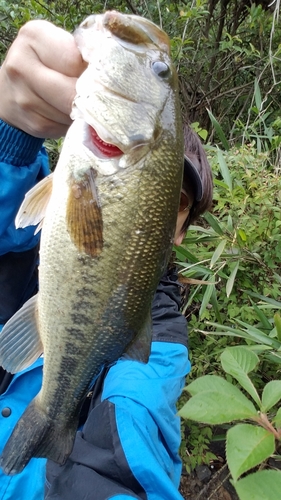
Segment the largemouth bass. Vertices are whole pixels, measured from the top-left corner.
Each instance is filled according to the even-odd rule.
[[[82,403],[101,367],[112,363],[122,356],[147,363],[151,341],[151,302],[159,280],[170,256],[178,210],[183,168],[183,139],[176,71],[171,63],[169,37],[149,20],[112,11],[101,15],[89,16],[73,34],[83,59],[90,64],[77,82],[77,92],[72,111],[73,124],[69,128],[55,172],[36,186],[27,194],[17,218],[17,226],[37,225],[44,217],[41,238],[38,295],[30,299],[5,326],[0,337],[0,364],[13,373],[27,367],[44,351],[43,381],[41,391],[28,407],[16,426],[3,452],[1,464],[6,474],[19,473],[32,457],[46,457],[62,464],[71,453]]]

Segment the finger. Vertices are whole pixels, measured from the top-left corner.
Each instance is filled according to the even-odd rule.
[[[44,44],[45,38],[41,33],[36,42],[29,32],[33,35],[33,30],[28,29],[28,33],[19,35],[15,42],[10,50],[5,69],[10,79],[15,85],[17,89],[21,86],[22,90],[30,89],[31,90],[53,108],[64,114],[69,115],[71,111],[72,103],[76,93],[75,86],[77,79],[85,67],[85,63],[81,63],[81,57],[75,45],[73,37],[70,34],[51,25],[52,30],[59,31],[56,42],[52,41],[50,46],[47,51]],[[65,57],[60,60],[59,53],[57,58],[54,58],[54,48],[58,52],[58,47],[62,38],[63,40],[62,47],[64,50]],[[45,27],[51,24],[47,22],[42,22]],[[52,40],[49,30],[47,39]],[[34,22],[35,26],[38,32],[38,22]],[[27,24],[33,26],[33,22]],[[68,76],[71,74],[75,74],[75,76]],[[52,53],[52,59],[49,58]],[[59,59],[60,63],[56,60]]]
[[[42,64],[58,72],[70,77],[79,77],[86,67],[72,35],[68,32],[55,26],[51,22],[40,20],[33,20],[24,25],[19,32],[18,39],[22,45],[30,46],[35,53]]]

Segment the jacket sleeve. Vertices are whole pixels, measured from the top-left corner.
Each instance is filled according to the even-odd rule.
[[[153,322],[153,340],[149,362],[145,364],[125,359],[121,359],[101,376],[94,387],[88,417],[82,430],[78,432],[72,453],[64,466],[59,466],[51,461],[47,462],[46,499],[51,500],[96,499],[94,500],[129,499],[178,500],[182,498],[178,491],[181,471],[181,463],[178,453],[180,442],[180,422],[176,410],[176,403],[184,384],[185,377],[190,369],[187,346],[187,328],[185,319],[180,312],[180,287],[174,273],[169,273],[161,280],[154,298],[152,310]]]
[[[0,205],[1,209],[0,232],[0,324],[4,323],[37,291],[37,264],[39,235],[34,236],[34,227],[16,230],[14,222],[19,207],[25,195],[35,184],[49,173],[47,154],[42,147],[43,139],[38,139],[12,127],[0,120]]]

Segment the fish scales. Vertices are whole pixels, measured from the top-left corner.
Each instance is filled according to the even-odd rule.
[[[102,367],[115,361],[123,355],[139,362],[147,362],[151,340],[151,302],[159,280],[166,266],[171,251],[178,209],[183,167],[183,142],[176,74],[170,59],[168,37],[153,23],[137,16],[126,16],[113,11],[88,18],[75,34],[78,47],[89,66],[78,80],[72,115],[74,121],[68,132],[52,181],[44,181],[27,196],[17,218],[18,225],[36,224],[44,217],[40,248],[39,287],[38,297],[29,301],[6,326],[0,339],[0,362],[12,372],[29,365],[44,349],[43,387],[19,421],[4,450],[1,465],[7,474],[19,473],[32,457],[47,457],[63,464],[71,452],[81,406],[88,391]],[[32,333],[32,349],[13,361],[13,334],[18,340],[21,333],[16,326],[22,317],[31,323],[24,330]],[[34,210],[35,202],[46,191],[50,191],[49,200]]]

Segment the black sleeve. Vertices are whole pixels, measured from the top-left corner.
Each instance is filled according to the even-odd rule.
[[[38,292],[38,256],[39,250],[37,244],[35,248],[22,252],[10,252],[0,256],[0,325],[5,324],[22,305],[30,298]],[[4,393],[8,387],[12,379],[13,375],[7,372],[0,366],[0,395]]]
[[[3,324],[8,321],[11,317],[22,305],[38,291],[38,244],[37,246],[29,250],[22,252],[10,252],[0,256],[0,324]]]

